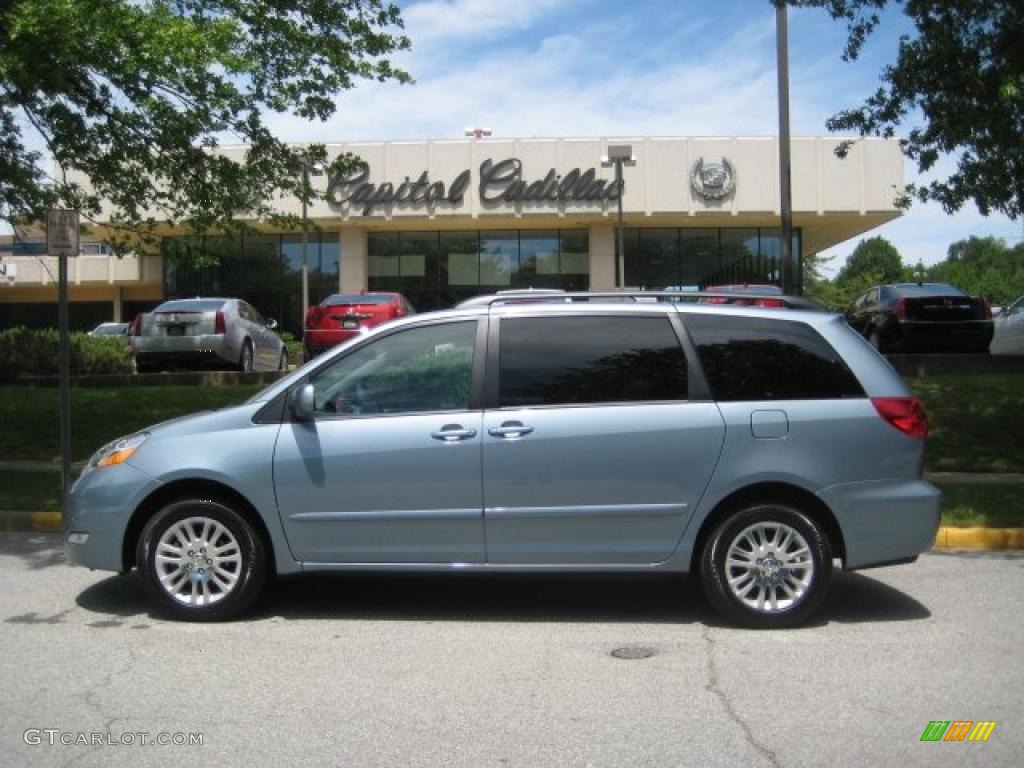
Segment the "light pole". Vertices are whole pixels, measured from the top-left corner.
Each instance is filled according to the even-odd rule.
[[[778,94],[779,138],[781,237],[781,288],[786,295],[795,294],[796,284],[794,277],[792,246],[791,169],[790,150],[789,97],[788,50],[788,23],[787,6],[785,2],[776,6],[777,68]]]
[[[617,287],[625,287],[624,258],[623,199],[624,187],[622,165],[635,166],[636,160],[632,153],[632,145],[608,145],[607,154],[601,157],[601,163],[603,167],[615,167],[615,183],[618,191],[617,198],[617,216],[615,246],[616,283]]]
[[[309,176],[319,176],[323,174],[323,166],[317,163],[310,162],[305,155],[302,160],[302,171],[303,193],[301,201],[302,205],[302,266],[301,275],[302,305],[301,312],[304,325],[305,314],[309,306],[309,276],[308,253],[308,212],[307,195],[310,187]]]

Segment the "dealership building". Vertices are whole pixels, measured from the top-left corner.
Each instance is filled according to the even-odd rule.
[[[481,293],[517,287],[689,289],[748,282],[780,284],[782,273],[778,145],[776,138],[625,138],[508,139],[496,138],[426,141],[356,142],[328,146],[329,155],[350,151],[364,159],[365,167],[346,175],[312,177],[312,183],[327,195],[309,207],[309,296],[315,303],[331,292],[401,291],[419,311],[441,308]],[[104,245],[102,226],[83,237],[81,256],[72,260],[69,272],[72,326],[85,328],[105,320],[126,320],[166,298],[202,295],[241,296],[293,333],[301,329],[302,236],[297,231],[272,231],[254,223],[254,231],[230,237],[185,235],[168,227],[150,251],[116,256]],[[793,253],[795,261],[865,232],[901,215],[893,201],[903,185],[903,158],[896,140],[866,139],[855,141],[844,158],[836,157],[837,138],[794,138],[792,144]],[[56,260],[45,255],[45,237],[31,232],[22,237],[0,238],[0,327],[56,325]],[[635,163],[624,166],[621,186],[603,160],[611,146],[630,145]],[[617,264],[614,245],[621,196],[624,253]],[[299,200],[281,200],[282,211],[299,214]],[[223,148],[222,153],[241,156],[245,148]]]

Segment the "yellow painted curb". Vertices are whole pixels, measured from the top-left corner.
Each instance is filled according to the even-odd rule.
[[[61,512],[45,511],[31,512],[31,522],[33,530],[40,531],[60,531],[63,525]]]
[[[943,549],[998,550],[1005,549],[1024,549],[1024,528],[997,528],[977,527],[963,528],[944,526],[939,528],[934,544],[934,548]]]

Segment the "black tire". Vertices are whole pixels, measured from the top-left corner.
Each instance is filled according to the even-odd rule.
[[[243,344],[239,359],[238,368],[241,372],[249,372],[254,370],[254,352],[252,342],[247,339]]]
[[[790,627],[803,623],[816,611],[825,595],[832,572],[831,548],[826,534],[814,520],[796,508],[785,504],[765,503],[741,507],[719,523],[705,542],[701,554],[700,576],[705,593],[716,609],[732,622],[746,627],[762,629]],[[730,550],[743,559],[754,530],[769,532],[776,525],[774,541],[764,535],[762,551],[751,551],[751,569],[725,564]],[[803,546],[795,536],[792,540],[795,551],[784,545],[789,557],[801,561],[793,568],[781,568],[774,545],[786,542],[783,535],[787,531],[796,532],[806,545],[807,556],[796,555]],[[756,603],[760,596],[762,607],[748,605],[737,592],[757,590],[742,596]],[[775,609],[770,604],[770,594],[777,597]],[[760,568],[763,561],[768,572]],[[784,590],[795,596],[788,598]],[[752,575],[741,579],[749,571]]]
[[[281,353],[278,369],[280,371],[286,371],[288,368],[288,364],[289,362],[287,349],[283,349]]]
[[[136,565],[145,588],[160,612],[174,618],[195,621],[216,621],[232,618],[246,610],[259,595],[267,578],[268,560],[262,539],[250,524],[226,502],[213,499],[188,498],[172,502],[157,512],[144,527],[136,548]],[[178,557],[174,551],[159,544],[164,536],[180,545],[180,562],[157,561],[157,554],[170,558]],[[196,538],[188,544],[169,531],[187,531]],[[221,559],[213,549],[218,543],[222,546]],[[230,588],[223,588],[222,582],[231,582]],[[167,588],[161,581],[162,576],[167,583]],[[207,530],[212,532],[204,539]],[[206,521],[212,522],[206,529]]]

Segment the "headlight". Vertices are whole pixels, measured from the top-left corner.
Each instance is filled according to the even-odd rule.
[[[126,437],[120,438],[110,443],[99,450],[90,461],[89,466],[97,468],[107,467],[119,464],[131,457],[146,440],[148,436],[146,433],[138,433]]]

